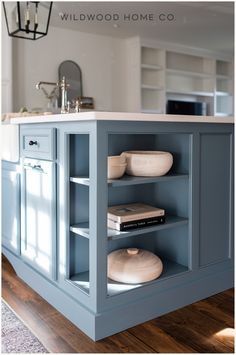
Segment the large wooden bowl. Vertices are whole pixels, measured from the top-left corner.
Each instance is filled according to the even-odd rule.
[[[148,251],[142,249],[132,248],[122,249],[116,250],[112,252],[108,255],[108,277],[113,280],[119,282],[133,284],[141,283],[150,281],[155,279],[159,277],[162,272],[163,268],[162,262],[160,258],[154,254]]]
[[[163,176],[169,171],[172,166],[173,162],[173,157],[171,153],[163,151],[127,151],[122,153],[126,158],[127,162],[126,173],[133,176],[142,176],[146,177]]]

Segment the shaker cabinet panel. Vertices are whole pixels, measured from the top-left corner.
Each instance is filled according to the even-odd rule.
[[[21,249],[21,253],[25,260],[40,272],[50,278],[55,279],[56,249],[56,227],[55,178],[55,163],[45,161],[29,159],[25,159],[23,167],[22,192],[22,226]]]
[[[2,173],[2,242],[3,246],[9,249],[14,253],[19,254],[20,250],[20,175],[18,171],[3,170]]]
[[[200,266],[205,266],[209,264],[224,261],[231,257],[230,242],[231,244],[231,233],[232,209],[230,204],[232,193],[232,151],[232,138],[231,134],[202,134],[200,137],[200,215],[199,262]]]

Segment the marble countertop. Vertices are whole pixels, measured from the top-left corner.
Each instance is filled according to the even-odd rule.
[[[201,116],[181,115],[155,114],[136,113],[124,112],[108,112],[94,111],[85,112],[64,114],[58,114],[42,115],[22,117],[15,117],[10,119],[10,124],[23,124],[40,123],[63,122],[67,122],[99,120],[120,121],[137,121],[170,122],[181,122],[204,123],[234,123],[234,118],[232,117]]]

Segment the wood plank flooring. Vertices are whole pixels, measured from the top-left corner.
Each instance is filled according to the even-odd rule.
[[[3,255],[2,260],[2,295],[4,299],[26,323],[32,330],[47,349],[53,353],[234,353],[234,339],[233,334],[234,322],[233,318],[234,308],[234,291],[231,289],[168,314],[97,342],[94,342],[90,339],[50,305],[21,280],[16,275],[8,260]]]

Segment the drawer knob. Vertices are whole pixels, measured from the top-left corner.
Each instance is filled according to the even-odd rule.
[[[29,143],[30,146],[35,145],[39,144],[37,143],[39,142],[30,140]]]

